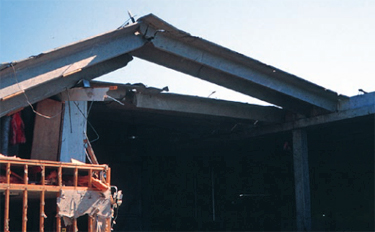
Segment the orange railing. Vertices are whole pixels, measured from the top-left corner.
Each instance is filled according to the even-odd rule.
[[[27,220],[28,198],[28,192],[40,193],[40,206],[39,231],[44,231],[44,221],[45,215],[44,210],[45,204],[46,192],[52,193],[53,197],[58,198],[61,190],[87,190],[104,191],[110,187],[110,168],[106,165],[80,164],[40,160],[31,160],[7,157],[0,157],[0,193],[4,193],[5,197],[4,206],[4,232],[10,231],[9,224],[9,213],[10,193],[23,194],[22,225],[22,231],[27,231]],[[89,232],[94,230],[94,219],[89,216],[88,223]],[[61,218],[56,216],[56,231],[61,231]],[[105,231],[110,231],[111,219],[107,219]],[[74,219],[73,226],[73,231],[77,231],[77,219]],[[58,208],[56,205],[58,214]]]

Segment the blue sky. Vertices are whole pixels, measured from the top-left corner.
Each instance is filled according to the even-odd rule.
[[[296,0],[184,0],[123,0],[119,1],[111,0],[96,1],[82,0],[1,0],[0,5],[0,63],[18,60],[102,33],[115,29],[128,19],[127,11],[130,10],[137,17],[152,13],[180,29],[216,43],[271,65],[342,94],[351,96],[358,94],[358,89],[362,88],[367,91],[375,91],[375,76],[373,70],[375,66],[375,0],[316,0],[312,1]],[[216,91],[211,97],[246,102],[259,103],[251,98],[229,90],[136,58],[127,67],[100,78],[101,80],[128,83],[136,83],[141,82],[149,86],[160,87],[168,86],[172,92],[203,96],[207,96]]]

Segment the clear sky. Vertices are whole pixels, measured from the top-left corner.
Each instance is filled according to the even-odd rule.
[[[0,0],[0,62],[16,61],[80,40],[115,29],[129,19],[126,11],[130,10],[137,18],[147,14],[152,13],[180,29],[218,44],[288,72],[342,94],[350,96],[358,94],[358,88],[369,92],[375,90],[375,75],[373,70],[375,66],[375,0],[227,0],[63,0]],[[259,103],[246,96],[154,64],[136,58],[125,68],[102,77],[99,80],[128,83],[143,83],[149,86],[160,87],[169,86],[170,91],[192,95],[207,96],[214,91],[217,92],[210,97],[247,102]]]

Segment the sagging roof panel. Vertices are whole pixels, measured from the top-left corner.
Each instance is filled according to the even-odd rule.
[[[117,101],[117,103],[113,102],[117,109],[125,111],[134,108],[170,112],[176,112],[189,114],[204,115],[233,118],[244,120],[248,120],[271,123],[280,123],[285,121],[286,111],[273,106],[263,106],[251,104],[207,98],[168,93],[163,92],[169,88],[167,87],[160,89],[151,87],[147,87],[141,83],[133,84],[124,84],[103,82],[91,81],[91,85],[95,88],[104,87],[111,89],[110,86],[115,87],[108,91],[107,96],[111,96],[110,98],[106,98],[105,101]]]

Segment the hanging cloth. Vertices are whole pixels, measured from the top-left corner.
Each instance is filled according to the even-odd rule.
[[[25,133],[24,128],[24,123],[21,117],[21,112],[18,112],[12,115],[11,124],[11,130],[12,134],[10,142],[13,145],[23,143],[27,142],[26,141]]]

